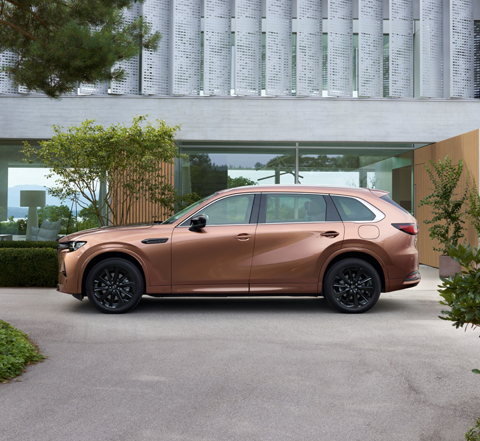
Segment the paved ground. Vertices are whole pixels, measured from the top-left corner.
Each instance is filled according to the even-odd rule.
[[[362,315],[343,315],[332,311],[323,299],[155,299],[146,297],[135,311],[127,315],[109,316],[97,312],[87,301],[81,302],[51,289],[0,289],[0,317],[28,333],[49,358],[46,362],[29,368],[20,381],[0,386],[0,437],[1,441],[166,440],[210,441],[215,440],[290,440],[363,441],[462,440],[465,432],[480,416],[480,380],[470,370],[480,366],[479,330],[464,332],[437,318],[441,308],[436,290],[437,270],[422,267],[423,281],[417,288],[383,295],[374,310]]]

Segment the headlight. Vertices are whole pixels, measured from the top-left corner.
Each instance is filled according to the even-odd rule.
[[[85,241],[73,241],[69,242],[69,251],[72,252],[77,250],[83,246],[88,242]]]

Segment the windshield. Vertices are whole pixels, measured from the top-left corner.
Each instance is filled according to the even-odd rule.
[[[213,197],[216,194],[212,194],[194,203],[182,210],[163,222],[162,224],[172,224],[188,212],[201,204],[205,201]]]

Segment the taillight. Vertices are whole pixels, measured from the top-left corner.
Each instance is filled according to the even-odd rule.
[[[419,231],[418,225],[413,223],[392,223],[392,226],[408,234],[413,235],[417,235]]]

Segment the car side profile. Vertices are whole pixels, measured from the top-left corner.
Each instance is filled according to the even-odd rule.
[[[418,253],[416,244],[418,229],[416,221],[410,214],[390,199],[386,191],[359,188],[333,188],[293,185],[277,186],[249,186],[220,191],[199,201],[160,224],[101,228],[79,232],[62,238],[59,242],[59,291],[70,294],[81,300],[86,296],[103,313],[122,313],[133,309],[145,294],[156,297],[177,296],[285,296],[322,296],[338,311],[349,313],[365,312],[374,306],[382,293],[416,286],[420,280]]]

